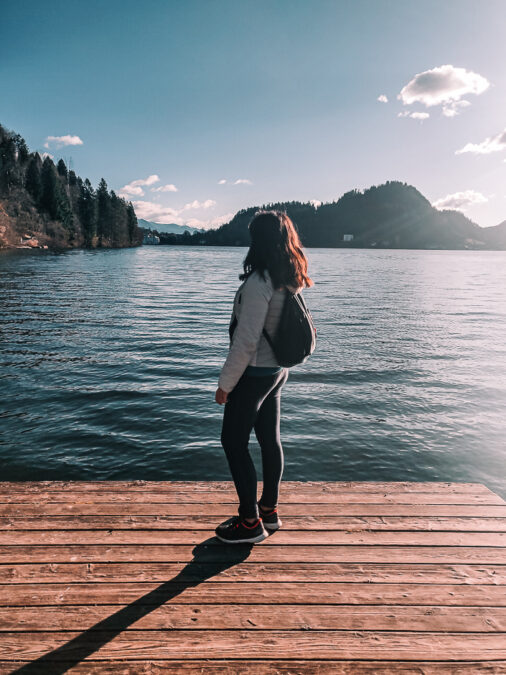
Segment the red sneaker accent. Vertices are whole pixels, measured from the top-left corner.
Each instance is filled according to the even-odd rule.
[[[254,523],[250,524],[245,520],[243,520],[243,524],[246,528],[251,529],[256,528],[259,522],[260,522],[260,518],[258,518]]]

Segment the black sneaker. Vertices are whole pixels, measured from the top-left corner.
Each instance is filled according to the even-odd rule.
[[[256,543],[261,541],[268,537],[267,533],[260,518],[254,523],[249,523],[241,517],[237,515],[225,521],[216,527],[215,532],[217,537],[222,541],[228,543]]]
[[[277,512],[277,507],[269,511],[264,511],[263,508],[260,508],[260,504],[258,501],[259,514],[264,526],[268,530],[273,531],[279,529],[282,524]]]

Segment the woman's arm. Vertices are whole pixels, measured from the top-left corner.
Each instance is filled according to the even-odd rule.
[[[257,348],[265,322],[273,292],[272,285],[268,276],[263,280],[258,273],[254,272],[247,280],[243,287],[241,297],[241,309],[228,355],[220,374],[218,385],[223,392],[230,393],[237,383],[250,361]]]

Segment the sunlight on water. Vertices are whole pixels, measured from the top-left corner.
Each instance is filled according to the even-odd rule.
[[[222,408],[213,401],[218,377],[228,349],[228,322],[246,248],[145,247],[138,249],[0,255],[1,351],[0,458],[2,479],[168,479],[231,480],[220,442]],[[308,249],[310,272],[316,286],[303,292],[318,328],[318,348],[305,365],[293,368],[283,391],[282,434],[286,480],[433,480],[481,482],[506,497],[506,252]],[[258,447],[253,434],[251,447],[261,479]]]

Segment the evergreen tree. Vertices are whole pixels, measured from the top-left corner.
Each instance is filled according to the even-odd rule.
[[[46,211],[53,220],[57,219],[58,212],[57,183],[56,170],[53,162],[50,157],[46,157],[43,162],[41,174],[41,184],[42,188],[40,202],[41,208]]]
[[[67,179],[68,174],[67,173],[67,168],[63,159],[58,160],[57,168],[58,174],[66,179]]]
[[[35,153],[30,156],[27,168],[25,179],[25,187],[32,197],[37,205],[39,205],[41,197],[42,191],[40,164],[40,159],[39,154]]]
[[[40,203],[42,208],[46,211],[52,220],[60,220],[73,239],[74,233],[74,222],[72,208],[65,187],[59,179],[53,161],[47,156],[43,162],[41,174],[42,191]]]
[[[127,203],[124,198],[117,197],[113,190],[110,197],[114,196],[114,200],[116,205],[115,236],[113,240],[113,244],[118,246],[123,245],[130,245],[130,236],[129,221],[130,217]]]
[[[107,231],[107,236],[110,240],[111,245],[115,247],[121,239],[122,227],[124,219],[123,205],[122,201],[112,189],[110,192],[110,218]]]
[[[80,195],[78,202],[79,214],[83,228],[84,244],[87,248],[92,246],[93,238],[96,234],[97,219],[96,206],[96,201],[94,191],[90,182],[87,178],[81,186]]]
[[[127,224],[129,243],[133,244],[136,238],[138,228],[138,224],[137,219],[133,206],[130,201],[127,205]]]
[[[111,215],[111,208],[110,197],[105,179],[101,178],[96,194],[97,200],[97,225],[98,245],[102,246],[109,230]]]
[[[11,133],[0,126],[0,189],[2,193],[9,194],[11,188],[16,182],[16,164],[17,148]]]
[[[57,219],[60,220],[65,228],[69,233],[69,243],[73,242],[75,237],[74,216],[71,204],[68,196],[64,188],[58,180],[57,194],[58,206],[58,214]]]
[[[69,185],[72,186],[76,185],[77,181],[77,177],[74,171],[69,169],[68,176]]]
[[[29,157],[29,152],[25,140],[17,133],[13,138],[17,151],[17,159],[20,164],[23,165],[26,163]]]
[[[29,155],[28,149],[24,138],[18,134],[13,134],[12,139],[16,148],[16,157],[18,162],[23,166],[27,162]]]

